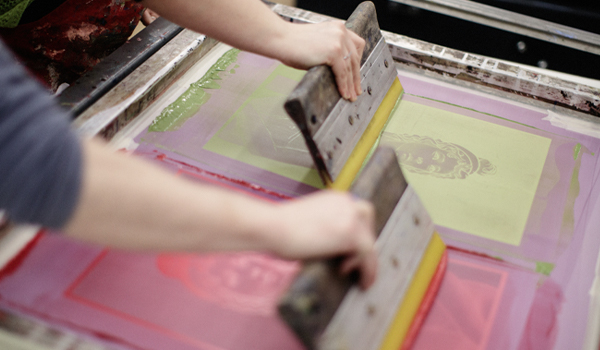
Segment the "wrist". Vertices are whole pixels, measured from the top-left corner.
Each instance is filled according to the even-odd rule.
[[[255,200],[247,200],[239,203],[235,210],[236,216],[236,231],[239,233],[241,244],[249,250],[261,251],[277,255],[279,252],[279,241],[282,239],[281,234],[285,226],[284,220],[278,214],[279,205]]]

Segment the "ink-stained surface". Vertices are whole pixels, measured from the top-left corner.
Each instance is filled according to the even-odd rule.
[[[591,208],[587,204],[595,182],[597,156],[600,146],[598,140],[559,129],[542,120],[546,113],[529,107],[407,74],[399,75],[405,92],[381,138],[382,143],[392,145],[396,150],[408,181],[417,189],[446,243],[454,247],[496,258],[533,273],[540,279],[551,277],[558,265],[568,271],[575,263],[562,259],[567,254],[574,254]],[[286,119],[281,104],[301,74],[271,61],[241,52],[234,75],[226,73],[219,83],[221,87],[179,131],[145,132],[137,137],[141,144],[137,151],[150,152],[158,150],[175,159],[196,162],[201,167],[245,179],[260,186],[293,196],[313,191],[320,184],[316,174],[311,178],[310,159],[292,122]],[[501,313],[494,317],[507,317],[514,323],[517,315]],[[479,344],[485,348],[494,348],[488,340]],[[195,127],[208,120],[211,128]],[[515,287],[524,289],[518,293],[535,292],[526,287]],[[518,342],[511,338],[509,349]],[[515,298],[507,307],[516,305]],[[193,148],[186,144],[193,141]]]
[[[157,149],[181,160],[199,162],[203,167],[215,170],[233,177],[245,179],[261,186],[267,186],[281,193],[292,195],[306,194],[322,186],[317,172],[311,167],[312,161],[299,131],[283,110],[283,102],[305,72],[286,67],[276,61],[244,52],[234,55],[228,54],[228,66],[219,61],[209,71],[211,79],[210,87],[194,90],[203,96],[210,93],[210,98],[189,96],[189,89],[183,102],[183,95],[167,107],[163,111],[147,129],[135,137],[139,152],[152,152]],[[163,124],[162,120],[178,120],[178,128],[158,129],[154,126]],[[205,86],[206,74],[199,82],[191,85]],[[195,111],[191,117],[189,111]]]
[[[0,273],[0,305],[18,312],[23,312],[95,337],[118,349],[181,349],[233,350],[238,349],[302,349],[300,344],[276,315],[277,301],[299,268],[299,262],[281,260],[268,255],[248,252],[243,253],[194,255],[190,254],[138,254],[89,246],[61,237],[60,233],[42,233],[31,247],[29,253],[19,259],[18,273],[13,274],[16,264]],[[271,202],[287,199],[283,195],[191,166],[172,159],[161,153],[140,154],[140,156],[159,163],[179,176]],[[25,291],[21,290],[29,281],[35,283]]]
[[[3,300],[2,306],[20,313],[26,313],[60,326],[66,326],[88,335],[93,335],[110,345],[117,345],[119,349],[186,349],[232,350],[237,349],[302,349],[299,343],[275,315],[276,300],[296,271],[298,264],[252,253],[204,256],[131,254],[119,251],[111,251],[81,245],[54,234],[47,234],[41,238],[20,267],[20,272],[13,275],[4,275],[0,283],[0,294]],[[22,289],[29,279],[36,279],[35,287]]]
[[[277,65],[273,71],[264,81],[245,101],[217,133],[204,145],[204,149],[220,154],[315,187],[322,187],[321,180],[317,172],[312,165],[312,159],[307,151],[302,134],[295,124],[289,117],[283,107],[284,102],[305,73],[282,65]]]
[[[190,85],[186,92],[180,96],[157,116],[149,127],[149,131],[156,132],[173,131],[178,129],[191,117],[210,99],[211,95],[210,91],[221,88],[217,81],[222,80],[221,75],[235,62],[240,51],[236,49],[230,49],[211,67],[200,80]],[[235,74],[235,68],[231,68],[228,73]]]
[[[522,270],[501,262],[475,256],[450,248],[447,270],[427,320],[415,341],[413,349],[455,349],[468,350],[491,349],[511,349],[517,346],[518,341],[511,333],[511,328],[520,329],[525,327],[527,320],[527,313],[522,311],[530,308],[533,303],[538,276],[534,272]]]
[[[550,274],[555,263],[572,242],[577,224],[584,216],[595,180],[597,157],[600,144],[597,139],[569,132],[552,126],[543,120],[545,114],[518,104],[514,104],[441,85],[433,89],[429,83],[406,76],[401,79],[407,91],[387,130],[396,127],[402,130],[394,136],[419,133],[438,141],[437,146],[463,156],[463,164],[457,168],[464,179],[428,175],[411,165],[404,166],[407,179],[416,186],[445,241],[462,248],[500,257],[522,266]],[[463,199],[479,204],[478,208],[472,207],[462,215],[462,222],[436,219],[436,210],[443,216],[456,211]],[[488,188],[480,188],[478,195],[482,196],[494,191],[501,197],[488,201],[468,197],[468,191],[454,191],[463,185],[476,186],[477,182],[488,184]],[[509,219],[510,212],[500,215],[503,203],[505,208],[512,206],[521,210],[515,213],[521,217],[518,231],[505,229],[514,222]],[[406,102],[424,112],[420,114],[401,113]],[[498,230],[492,235],[486,235],[490,228],[503,226],[505,231]],[[519,206],[518,197],[527,199],[528,204]],[[464,227],[480,225],[476,232]],[[443,184],[434,192],[429,189],[437,184]],[[401,146],[398,152],[401,164],[403,156]],[[459,140],[461,135],[468,135],[467,141]],[[512,142],[519,147],[502,146]],[[459,123],[466,119],[466,129]],[[423,184],[422,193],[418,189],[419,184]],[[460,120],[451,125],[452,118]],[[383,142],[390,137],[384,134]],[[472,170],[476,163],[479,170]],[[461,147],[459,152],[454,145]],[[451,225],[463,225],[458,228]],[[511,193],[516,190],[522,193]]]
[[[275,307],[278,298],[289,284],[298,268],[298,263],[275,259],[264,255],[248,253],[211,255],[180,255],[134,256],[119,251],[109,251],[101,254],[66,292],[65,297],[83,304],[87,304],[100,311],[112,314],[119,314],[140,326],[152,329],[166,339],[172,338],[170,349],[179,347],[225,349],[302,349],[277,316]],[[153,349],[159,347],[146,345]],[[128,337],[124,331],[122,337]]]
[[[448,229],[519,247],[532,209],[538,188],[541,177],[552,171],[544,168],[552,140],[545,132],[516,123],[501,123],[510,120],[527,118],[532,112],[521,108],[508,115],[499,116],[413,94],[408,91],[393,113],[381,141],[396,148],[407,177],[422,198],[436,223]],[[298,130],[282,108],[283,102],[303,74],[274,61],[245,53],[233,54],[229,51],[203,78],[163,111],[148,129],[137,137],[142,150],[147,151],[156,148],[213,166],[220,166],[224,157],[229,164],[226,171],[232,171],[261,185],[268,185],[275,180],[289,184],[277,189],[285,193],[297,183],[308,185],[307,189],[323,187]],[[178,128],[156,128],[169,120],[177,120]],[[190,95],[197,86],[205,86],[196,98]],[[177,116],[180,110],[186,116]],[[208,88],[211,98],[206,99]],[[486,103],[482,97],[478,104]],[[549,160],[555,161],[552,153]]]

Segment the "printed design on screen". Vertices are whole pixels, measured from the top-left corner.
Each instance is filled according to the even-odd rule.
[[[163,274],[180,282],[190,291],[200,298],[236,312],[268,316],[276,313],[275,306],[280,295],[289,284],[297,269],[297,263],[277,260],[264,255],[247,253],[241,254],[187,256],[161,255],[157,256],[157,267]]]
[[[490,116],[418,97],[405,95],[388,122],[379,144],[395,149],[407,180],[415,189],[435,223],[449,229],[515,246],[520,245],[549,152],[552,140],[548,135],[529,128],[521,128],[517,125],[502,123]]]
[[[441,140],[419,135],[397,134],[384,133],[383,137],[387,145],[393,147],[404,170],[419,174],[429,175],[441,178],[452,179],[464,179],[471,174],[488,175],[492,175],[496,173],[496,166],[486,159],[477,157],[476,155],[467,149],[457,144],[446,142]]]

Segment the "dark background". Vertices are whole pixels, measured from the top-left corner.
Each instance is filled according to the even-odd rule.
[[[380,27],[388,31],[448,47],[464,51],[583,76],[600,80],[600,56],[512,33],[440,14],[385,0],[372,0],[376,5]],[[600,0],[476,0],[476,2],[504,9],[595,33],[600,35]],[[298,0],[297,7],[340,18],[346,19],[362,0]]]

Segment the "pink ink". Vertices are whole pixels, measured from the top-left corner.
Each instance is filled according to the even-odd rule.
[[[418,334],[422,327],[438,293],[445,273],[447,268],[448,258],[448,252],[445,250],[424,297],[414,318],[408,331],[400,350],[410,350]]]
[[[487,254],[474,251],[461,248],[453,246],[447,246],[447,249],[475,256],[487,259],[491,259],[500,262],[504,262],[504,260],[503,259],[499,257],[495,257]]]
[[[551,279],[547,279],[539,288],[531,306],[526,326],[520,343],[519,350],[533,350],[552,349],[555,344],[558,332],[558,316],[561,310],[561,306],[564,300],[564,296],[561,287]]]
[[[185,167],[194,171],[195,173],[203,175],[208,176],[240,186],[258,192],[281,199],[286,200],[292,199],[292,197],[267,189],[256,184],[251,183],[247,181],[233,178],[227,176],[202,169],[196,166],[191,165],[184,162],[173,159],[164,154],[153,151],[159,154],[155,155],[155,159],[163,162],[169,163],[170,162]]]

